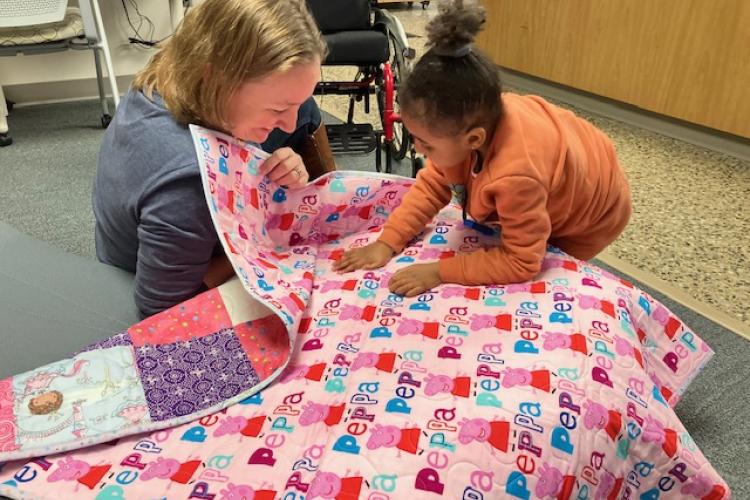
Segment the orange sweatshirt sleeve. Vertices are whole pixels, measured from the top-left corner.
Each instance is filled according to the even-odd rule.
[[[436,168],[432,162],[427,160],[424,168],[420,170],[414,184],[405,195],[400,205],[386,221],[381,235],[378,240],[389,246],[395,253],[399,253],[413,237],[420,233],[437,214],[444,207],[451,201],[451,192],[448,181],[440,170]]]
[[[500,246],[468,253],[462,253],[439,262],[439,271],[443,283],[454,283],[472,286],[476,285],[505,284],[527,281],[535,276],[540,270],[551,228],[551,222],[546,208],[548,192],[538,180],[523,176],[509,176],[497,180],[485,188],[494,199],[502,230]]]

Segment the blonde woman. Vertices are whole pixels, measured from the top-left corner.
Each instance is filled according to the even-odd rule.
[[[232,271],[221,250],[202,191],[198,165],[187,125],[194,122],[260,145],[272,155],[262,168],[272,180],[294,189],[334,167],[318,108],[311,96],[320,76],[320,66],[327,49],[304,0],[205,0],[189,11],[178,30],[137,76],[132,87],[124,97],[104,137],[94,186],[93,205],[96,221],[96,249],[99,260],[135,273],[135,303],[144,316],[164,310],[226,280]]]

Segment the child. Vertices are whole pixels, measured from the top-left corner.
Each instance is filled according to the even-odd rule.
[[[340,272],[381,267],[404,248],[455,195],[462,202],[465,224],[487,234],[500,234],[500,245],[427,264],[414,264],[397,272],[388,284],[391,292],[412,297],[443,283],[470,285],[506,284],[531,280],[540,270],[547,242],[580,259],[591,259],[619,236],[632,213],[629,187],[609,139],[589,123],[539,97],[502,93],[497,67],[471,44],[484,22],[484,9],[477,5],[459,0],[441,5],[440,12],[428,25],[428,51],[419,61],[398,92],[404,124],[413,134],[417,151],[427,157],[426,165],[402,202],[387,221],[378,240],[368,246],[346,252],[334,268]]]

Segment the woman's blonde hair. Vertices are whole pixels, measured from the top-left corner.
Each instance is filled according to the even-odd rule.
[[[244,82],[266,76],[277,71],[285,71],[297,64],[323,60],[327,52],[327,47],[304,0],[204,0],[189,11],[174,34],[143,70],[136,75],[133,86],[152,99],[154,91],[158,92],[176,121],[182,124],[195,123],[226,131],[230,128],[225,116],[228,99]]]

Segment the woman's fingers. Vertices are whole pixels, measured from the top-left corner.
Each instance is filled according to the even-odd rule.
[[[277,179],[270,179],[282,186],[295,187],[299,184],[300,176],[296,171],[292,170]]]
[[[281,148],[273,153],[264,163],[261,167],[260,171],[272,181],[282,186],[299,187],[305,185],[309,179],[309,175],[300,156],[295,153],[291,148]]]
[[[297,154],[290,148],[280,148],[273,152],[260,167],[260,174],[267,175],[274,181],[274,174],[277,178],[285,173],[285,171],[281,172],[276,172],[277,168],[287,162],[292,156]]]

